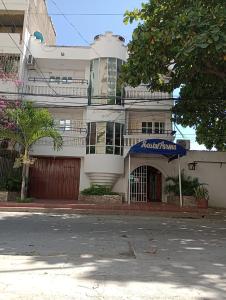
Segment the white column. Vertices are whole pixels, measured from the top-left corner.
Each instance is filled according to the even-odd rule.
[[[184,206],[183,205],[182,192],[181,175],[181,170],[180,159],[180,155],[178,155],[178,165],[179,179],[179,186],[180,200],[180,207]]]
[[[130,205],[131,204],[131,200],[129,199],[131,199],[130,194],[131,194],[130,187],[130,173],[131,165],[130,167],[131,163],[131,160],[130,155],[129,153],[128,164],[129,164],[128,169],[128,186],[129,184],[128,189],[128,204]]]

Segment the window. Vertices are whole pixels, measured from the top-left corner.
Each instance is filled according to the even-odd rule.
[[[107,104],[106,103],[114,105],[114,104],[121,105],[122,89],[119,79],[121,68],[123,61],[119,59],[108,57],[110,58],[105,58],[95,59],[91,61],[90,69],[91,91],[91,96],[103,96],[107,98],[102,100],[101,100],[103,104]],[[94,104],[96,99],[92,99],[92,101]]]
[[[120,155],[121,139],[121,134],[120,130],[121,124],[119,123],[115,123],[115,153],[116,155]]]
[[[64,76],[66,77],[62,77],[61,82],[64,84],[72,83],[73,81],[72,77],[68,77]]]
[[[62,76],[64,77],[56,76],[58,77],[54,76],[50,76],[49,80],[50,82],[61,83],[65,84],[72,83],[73,83],[73,79],[72,77]]]
[[[87,125],[87,129],[86,146],[87,144],[86,150],[87,154],[95,154],[96,135],[96,123],[92,122],[93,123],[88,123]]]
[[[152,122],[142,122],[142,132],[143,134],[147,134],[150,133],[148,134],[152,133]]]
[[[66,84],[68,79],[67,77],[62,77],[62,83]]]
[[[50,76],[50,82],[55,82],[56,80],[55,76]]]
[[[72,83],[73,81],[72,77],[67,77],[67,83]]]
[[[101,122],[97,123],[88,123],[87,126],[87,135],[86,142],[87,146],[86,149],[87,154],[106,154],[123,155],[123,143],[124,125],[119,123],[109,122]]]
[[[60,120],[60,130],[65,131],[70,131],[71,129],[71,120]]]
[[[61,79],[60,77],[55,77],[55,82],[60,83]]]
[[[112,122],[107,122],[106,133],[106,153],[109,154],[113,154],[114,152],[114,123]]]
[[[99,154],[103,154],[105,153],[106,137],[106,122],[100,122],[96,123],[96,153]]]
[[[156,122],[154,123],[155,129],[155,133],[158,134],[164,134],[165,130],[165,123],[163,122]]]

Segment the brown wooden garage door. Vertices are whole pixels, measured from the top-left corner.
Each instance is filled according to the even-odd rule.
[[[63,158],[37,158],[34,165],[30,167],[29,180],[29,196],[40,199],[59,199],[64,200],[73,199],[77,200],[79,192],[80,172],[80,159],[78,158],[67,159]]]

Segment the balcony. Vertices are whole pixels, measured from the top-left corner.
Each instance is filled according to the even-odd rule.
[[[23,91],[26,95],[24,100],[30,100],[30,95],[36,95],[38,96],[33,98],[36,103],[41,105],[58,106],[62,105],[67,106],[83,106],[88,104],[88,98],[87,87],[88,87],[87,83],[60,84],[52,83],[44,82],[46,83],[41,83],[29,82],[23,87]],[[65,98],[69,98],[66,100],[65,102]]]
[[[128,130],[124,136],[124,147],[130,147],[146,139],[165,139],[171,141],[172,141],[176,138],[174,137],[175,131],[169,130],[162,130],[146,134],[142,133],[142,130]]]
[[[63,139],[63,149],[59,152],[54,152],[53,147],[53,143],[51,138],[43,138],[38,141],[34,146],[32,150],[32,154],[39,155],[60,155],[65,154],[65,156],[78,155],[85,155],[86,137],[87,131],[86,127],[86,123],[82,121],[71,121],[70,124],[65,123],[64,125],[60,124],[60,120],[55,120],[55,126],[59,131]]]
[[[36,156],[54,156],[69,157],[73,156],[73,157],[77,156],[78,157],[84,156],[86,152],[86,138],[83,136],[77,136],[73,133],[71,134],[62,134],[63,140],[63,146],[61,150],[59,151],[55,151],[53,147],[53,143],[51,139],[49,138],[44,138],[39,140],[32,148],[30,152],[31,155]]]
[[[41,96],[50,96],[59,95],[65,97],[69,97],[74,96],[79,97],[79,96],[83,97],[87,97],[87,84],[79,84],[71,86],[72,85],[65,85],[65,86],[53,84],[36,84],[30,83],[26,85],[25,86],[25,93],[33,94]]]
[[[174,102],[171,98],[170,94],[161,92],[151,92],[145,85],[141,85],[141,86],[134,88],[130,87],[126,87],[125,90],[125,108],[136,108],[134,109],[143,108],[161,110],[169,110],[173,106]]]
[[[56,129],[60,132],[62,136],[77,137],[86,137],[87,133],[87,124],[82,120],[78,121],[68,120],[69,121],[67,124],[67,121],[63,122],[59,119],[55,119],[55,125]]]
[[[10,54],[2,54],[1,52],[0,57],[0,91],[3,93],[17,93],[20,82],[18,79],[18,74],[20,58],[20,55]],[[11,95],[13,97],[17,95]]]
[[[13,93],[10,95],[11,97],[15,96],[15,98],[19,98],[18,97],[16,94],[18,92],[18,88],[16,83],[14,82],[16,81],[3,79],[0,78],[0,91],[3,93]],[[15,94],[16,95],[12,95],[14,92]]]
[[[63,147],[75,147],[80,146],[85,147],[86,145],[86,138],[84,137],[76,137],[68,135],[62,135],[63,139]],[[49,146],[53,147],[53,143],[51,139],[49,138],[44,138],[36,142],[35,146]]]

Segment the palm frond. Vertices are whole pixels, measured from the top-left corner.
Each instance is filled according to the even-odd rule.
[[[198,178],[194,177],[193,179],[191,176],[187,176],[183,170],[181,173],[181,180],[182,190],[183,194],[189,196],[194,195],[194,189],[201,185],[200,184]],[[172,177],[174,176],[168,177],[166,179],[165,192],[168,193],[172,193],[176,195],[179,195],[179,175]]]
[[[24,142],[25,147],[28,149],[36,142],[42,138],[48,137],[53,140],[54,149],[59,150],[63,144],[63,140],[60,134],[54,126],[54,120],[52,116],[47,109],[39,108],[35,108],[31,102],[23,102],[22,107],[7,110],[7,116],[17,127],[18,131],[13,135],[6,137],[12,140],[16,140],[18,142],[21,138]]]
[[[54,128],[51,128],[47,129],[43,129],[39,130],[33,134],[30,141],[29,142],[30,145],[34,144],[34,143],[43,138],[51,138],[53,142],[54,147],[55,148],[53,149],[58,151],[62,148],[63,144],[63,139],[59,132],[55,129]]]

